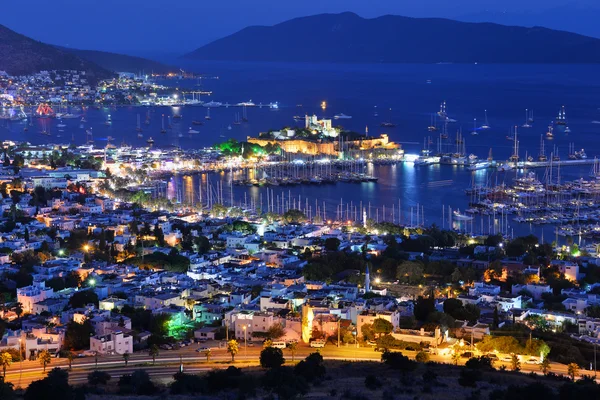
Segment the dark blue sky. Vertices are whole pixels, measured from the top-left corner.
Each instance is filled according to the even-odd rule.
[[[168,53],[180,53],[192,50],[206,43],[232,33],[249,25],[271,25],[294,17],[329,12],[353,11],[364,17],[374,17],[386,14],[395,14],[419,17],[445,17],[473,21],[485,21],[532,26],[539,25],[600,37],[600,5],[598,0],[344,0],[108,0],[3,0],[0,23],[35,39],[50,43],[78,48],[142,54],[155,52]]]

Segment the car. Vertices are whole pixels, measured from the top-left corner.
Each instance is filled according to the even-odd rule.
[[[488,358],[494,361],[495,361],[499,360],[498,356],[494,353],[487,353],[489,354],[484,355]]]
[[[530,358],[526,360],[526,364],[529,364],[534,365],[539,363],[539,362],[536,358],[532,357],[530,357]]]
[[[253,342],[249,341],[247,343],[248,348],[249,347],[254,347],[255,345]]]
[[[512,360],[512,356],[503,356],[499,359],[501,359],[501,361],[507,362],[511,362]]]
[[[196,349],[196,352],[204,352],[210,350],[210,348],[208,347],[200,347]]]
[[[464,358],[472,358],[474,356],[472,352],[467,351],[467,352],[462,353],[461,357]]]
[[[367,341],[367,345],[371,346],[375,346],[378,344],[374,341]]]

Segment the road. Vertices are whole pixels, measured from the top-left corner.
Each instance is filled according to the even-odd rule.
[[[118,355],[97,357],[97,366],[95,357],[78,358],[73,360],[72,367],[69,376],[70,382],[74,384],[87,382],[87,374],[97,368],[108,372],[114,382],[121,376],[143,367],[154,379],[168,380],[183,366],[184,371],[192,373],[205,371],[216,368],[225,368],[231,365],[231,357],[224,348],[212,347],[208,344],[194,345],[176,350],[161,350],[154,365],[152,358],[145,352],[132,353],[126,366],[122,356]],[[325,348],[319,349],[324,358],[330,360],[381,361],[381,353],[374,351],[372,347],[337,346],[328,344]],[[17,387],[26,387],[33,381],[41,379],[46,375],[38,361],[25,361],[21,363],[15,362],[7,369],[6,380],[11,382]],[[240,351],[235,358],[235,365],[239,367],[258,365],[259,355],[262,348],[258,346],[244,348],[243,342],[240,347]],[[317,350],[304,344],[299,344],[294,357],[296,362]],[[47,370],[57,367],[68,368],[68,360],[61,358],[53,358],[51,364],[47,366]],[[567,365],[551,362],[551,371],[558,374],[567,374]],[[450,356],[434,355],[430,355],[431,361],[443,363],[452,363]],[[521,367],[523,372],[531,372],[540,373],[539,366],[522,363]],[[195,351],[201,346],[211,347],[211,353],[210,362],[207,362],[205,355]],[[292,363],[292,356],[290,350],[283,350],[286,362]],[[507,369],[511,368],[510,363],[495,361],[495,368],[506,365]],[[403,351],[404,354],[414,359],[416,352],[408,351]],[[458,365],[463,365],[468,359],[461,359]]]

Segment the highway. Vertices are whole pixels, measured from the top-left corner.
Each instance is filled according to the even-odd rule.
[[[154,366],[151,357],[145,352],[132,353],[126,367],[122,356],[118,355],[104,356],[99,356],[97,366],[95,357],[75,358],[68,378],[72,384],[79,384],[87,382],[87,374],[97,368],[110,374],[114,383],[119,377],[138,369],[144,369],[156,380],[167,381],[183,366],[184,372],[195,373],[210,370],[216,368],[225,368],[231,365],[231,355],[223,348],[213,347],[208,344],[198,344],[175,350],[161,350]],[[374,351],[372,347],[337,346],[329,344],[324,348],[319,349],[311,348],[307,345],[300,343],[295,354],[295,363],[318,349],[325,359],[332,360],[367,361],[380,361],[382,353]],[[33,381],[41,379],[46,375],[38,361],[25,361],[21,363],[15,362],[7,369],[6,380],[11,382],[17,387],[25,388]],[[241,367],[255,366],[259,364],[260,346],[246,347],[241,343],[239,352],[236,356],[234,365]],[[68,368],[68,360],[61,358],[53,358],[51,364],[47,366],[47,371],[55,367]],[[567,365],[551,362],[551,371],[558,374],[567,374]],[[521,371],[527,373],[531,372],[540,373],[539,366],[521,362]],[[444,363],[452,363],[450,356],[430,355],[430,361]],[[204,354],[196,352],[197,348],[206,346],[211,348],[210,362],[208,363]],[[284,349],[283,353],[287,363],[292,363],[292,356],[290,350]],[[507,369],[511,368],[510,363],[497,361],[493,365],[498,368],[502,365],[506,365]],[[414,359],[416,352],[403,350],[404,354]],[[458,365],[463,365],[468,359],[461,358]]]

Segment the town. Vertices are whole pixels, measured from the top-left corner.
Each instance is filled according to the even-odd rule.
[[[370,218],[366,209],[350,221],[342,211],[329,220],[288,199],[281,207],[238,206],[217,193],[192,207],[161,197],[162,191],[153,189],[144,157],[154,157],[155,163],[168,166],[187,162],[188,168],[205,169],[204,164],[226,166],[228,157],[216,150],[202,152],[201,161],[186,161],[186,153],[130,148],[124,154],[112,149],[70,145],[36,146],[4,141],[1,180],[0,292],[2,296],[0,353],[7,381],[20,388],[42,377],[46,367],[81,364],[82,370],[148,359],[167,365],[224,359],[258,363],[263,357],[263,345],[277,354],[306,355],[319,350],[324,358],[374,360],[398,350],[417,359],[458,365],[480,357],[506,369],[548,374],[596,376],[595,348],[600,338],[600,271],[598,253],[580,249],[569,236],[565,245],[543,242],[533,236],[509,239],[499,235],[473,236],[432,226],[412,226]],[[24,368],[39,368],[23,377]]]

